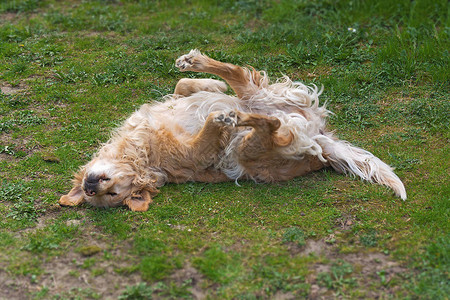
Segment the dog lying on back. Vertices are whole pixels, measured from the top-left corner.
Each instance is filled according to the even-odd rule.
[[[134,211],[146,211],[161,186],[168,182],[179,183],[190,181],[209,182],[218,182],[242,179],[250,179],[260,182],[284,181],[329,166],[342,173],[358,176],[363,179],[390,187],[399,198],[406,199],[406,192],[403,184],[389,166],[369,152],[336,138],[325,128],[328,112],[325,107],[319,105],[318,90],[286,78],[271,85],[265,73],[214,60],[202,54],[196,49],[177,59],[176,66],[182,71],[207,72],[223,78],[237,95],[230,96],[223,93],[227,88],[224,82],[211,79],[181,79],[175,89],[174,95],[167,95],[164,103],[145,104],[128,118],[121,127],[114,132],[110,140],[100,148],[91,161],[80,169],[75,176],[73,190],[60,198],[59,203],[66,206],[74,206],[86,202],[98,207],[112,207],[125,205]]]

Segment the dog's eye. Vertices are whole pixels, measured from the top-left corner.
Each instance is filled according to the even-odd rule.
[[[112,196],[116,196],[117,194],[118,193],[110,192],[106,194],[108,194],[108,195]]]

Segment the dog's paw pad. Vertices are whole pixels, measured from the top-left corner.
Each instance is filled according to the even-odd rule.
[[[237,115],[235,111],[227,111],[225,112],[219,112],[215,118],[214,117],[214,121],[217,123],[220,123],[229,126],[233,126],[233,127],[237,125]]]
[[[180,69],[180,71],[184,71],[193,70],[196,62],[196,57],[202,54],[197,50],[192,50],[187,54],[183,55],[176,60],[175,65],[176,67]]]
[[[192,67],[192,56],[188,55],[184,55],[177,59],[175,65],[178,68],[182,71],[187,70],[191,67]]]

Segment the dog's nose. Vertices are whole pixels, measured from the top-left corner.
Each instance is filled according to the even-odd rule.
[[[97,191],[97,187],[93,185],[88,184],[86,183],[84,187],[84,192],[85,190],[86,195],[90,196],[94,196],[95,195]]]
[[[94,196],[97,192],[98,188],[98,180],[96,181],[89,181],[89,178],[85,181],[84,186],[84,190],[86,194],[86,195],[90,196]]]

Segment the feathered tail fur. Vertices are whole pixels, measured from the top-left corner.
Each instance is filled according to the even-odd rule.
[[[384,185],[392,188],[396,195],[405,201],[407,197],[405,188],[398,176],[394,173],[392,168],[371,153],[367,151],[352,145],[345,141],[339,140],[333,137],[323,135],[316,140],[323,147],[323,155],[337,172],[354,175],[368,181]]]

